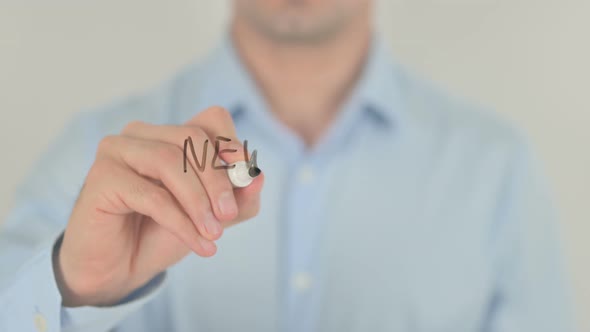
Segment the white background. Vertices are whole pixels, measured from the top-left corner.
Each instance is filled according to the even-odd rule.
[[[408,65],[423,76],[431,78],[455,94],[492,107],[527,131],[544,163],[562,213],[562,232],[576,300],[578,319],[584,330],[590,330],[590,132],[587,128],[590,117],[589,85],[590,67],[590,2],[583,0],[396,0],[379,2],[378,24],[399,61]],[[12,1],[0,0],[0,186],[0,221],[4,218],[11,205],[12,192],[37,157],[73,113],[151,86],[168,77],[181,66],[204,55],[224,31],[224,25],[229,16],[229,1],[181,0],[155,1],[136,0],[66,1]]]

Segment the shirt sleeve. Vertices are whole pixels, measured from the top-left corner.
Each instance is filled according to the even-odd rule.
[[[533,331],[538,332],[562,331],[566,332],[575,330],[569,289],[565,266],[561,253],[557,216],[545,183],[537,168],[527,143],[520,143],[511,159],[505,179],[497,210],[494,245],[496,272],[496,289],[484,331],[493,332]]]
[[[65,129],[62,134],[41,158],[33,168],[17,192],[14,206],[7,219],[0,223],[0,331],[109,331],[131,313],[138,310],[161,289],[165,278],[165,273],[159,275],[118,304],[110,307],[88,307],[66,308],[61,305],[62,300],[54,275],[52,259],[54,245],[59,243],[60,235],[65,228],[71,211],[95,154],[95,147],[99,139],[93,117],[84,113],[76,117]]]
[[[60,238],[56,245],[48,243],[21,267],[12,280],[4,287],[0,296],[0,323],[1,331],[68,331],[101,332],[110,330],[126,317],[140,308],[154,297],[162,287],[165,277],[165,273],[160,274],[154,278],[147,284],[135,291],[116,305],[105,307],[87,307],[66,308],[61,305],[61,297],[55,280],[52,260],[53,248],[59,245]]]

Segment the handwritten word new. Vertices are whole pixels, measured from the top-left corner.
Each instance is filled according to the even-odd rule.
[[[202,163],[200,163],[197,157],[194,147],[192,139],[189,135],[184,141],[183,156],[184,154],[183,162],[184,172],[187,173],[187,147],[190,147],[191,153],[198,169],[202,172],[205,170],[207,155],[208,144],[209,140],[207,139],[203,142]],[[214,169],[230,169],[235,167],[237,165],[215,165],[215,163],[219,155],[219,154],[227,152],[237,152],[237,149],[224,149],[220,150],[220,141],[226,142],[230,142],[231,139],[221,136],[217,136],[215,139],[214,149],[215,148],[213,157],[211,163],[211,167]],[[244,156],[244,160],[249,163],[248,145],[248,141],[244,140],[243,148]]]

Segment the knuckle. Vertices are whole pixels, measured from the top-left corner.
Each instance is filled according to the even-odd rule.
[[[138,190],[142,191],[145,197],[145,199],[151,206],[156,207],[164,206],[168,204],[170,200],[169,194],[164,190],[159,188],[156,188],[152,190],[147,190],[142,188],[138,189]]]
[[[219,117],[224,117],[229,118],[230,116],[230,114],[228,110],[220,106],[213,106],[207,110],[211,112],[211,113]]]
[[[231,116],[230,112],[226,109],[220,106],[213,106],[208,108],[202,112],[202,116],[205,118],[210,119],[214,121],[231,121]]]
[[[157,160],[165,164],[171,164],[176,163],[180,161],[182,157],[182,151],[178,147],[168,144],[159,145],[155,152]]]
[[[203,129],[199,127],[195,126],[186,126],[188,127],[183,127],[182,130],[183,139],[185,139],[189,137],[191,137],[193,141],[196,140],[197,142],[201,142],[202,140],[207,139],[207,136]]]
[[[149,188],[145,185],[141,183],[132,183],[130,186],[129,191],[130,195],[131,195],[135,197],[146,197],[148,192],[149,192]]]
[[[97,154],[100,154],[110,150],[117,144],[118,138],[118,137],[114,135],[110,135],[102,138],[99,143],[98,146],[97,150]]]
[[[87,175],[86,182],[103,181],[105,177],[109,176],[113,173],[114,169],[113,164],[106,159],[98,159],[94,163],[89,170]]]
[[[144,122],[140,121],[131,121],[133,122],[129,122],[124,128],[123,127],[122,134],[130,134],[136,132],[138,128],[139,128],[145,124]]]

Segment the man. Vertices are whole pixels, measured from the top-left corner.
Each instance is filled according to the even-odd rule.
[[[159,88],[92,113],[81,115],[70,125],[25,184],[0,240],[2,260],[0,330],[9,331],[278,331],[570,331],[571,323],[549,201],[533,169],[527,147],[519,135],[500,121],[445,96],[394,65],[371,28],[371,0],[323,1],[235,0],[229,39],[205,62],[189,68]],[[244,159],[242,140],[259,151],[258,162],[264,173],[245,188],[233,188],[221,163],[210,164],[217,157],[229,164]],[[183,143],[189,137],[194,141],[196,160],[188,153],[190,165],[184,173]]]

